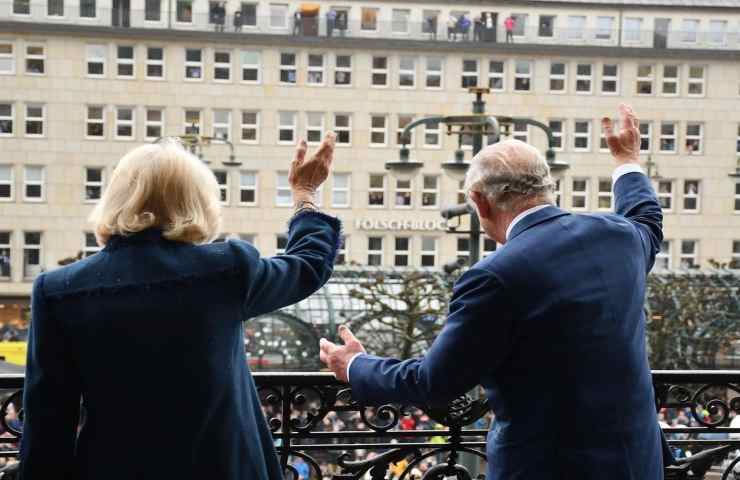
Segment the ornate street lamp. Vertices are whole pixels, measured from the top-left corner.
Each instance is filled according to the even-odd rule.
[[[189,151],[195,155],[205,163],[210,163],[210,161],[205,159],[203,149],[213,144],[223,144],[229,147],[230,152],[228,161],[222,163],[226,166],[241,166],[242,162],[237,161],[235,155],[235,149],[233,143],[226,138],[218,137],[205,136],[194,133],[185,133],[187,134],[170,137],[161,137],[156,139],[153,143],[157,143],[165,138],[177,138]],[[198,128],[194,123],[191,128],[194,132]]]

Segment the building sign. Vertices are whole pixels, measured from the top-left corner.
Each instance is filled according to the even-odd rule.
[[[357,219],[355,222],[355,230],[361,230],[384,231],[447,231],[447,224],[446,220],[383,220]]]

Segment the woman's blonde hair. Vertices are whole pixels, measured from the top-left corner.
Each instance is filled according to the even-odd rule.
[[[199,159],[185,149],[180,142],[174,139],[165,139],[157,143],[140,146],[126,154],[119,162],[112,174],[107,188],[88,219],[94,224],[95,234],[99,243],[104,246],[112,235],[127,235],[154,227],[162,229],[164,237],[170,240],[191,243],[208,243],[218,236],[221,224],[221,211],[219,187],[214,175]]]

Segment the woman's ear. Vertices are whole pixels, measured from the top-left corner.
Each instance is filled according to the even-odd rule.
[[[474,203],[478,213],[478,216],[482,219],[491,219],[492,215],[492,208],[486,196],[476,191],[470,191],[470,198]]]

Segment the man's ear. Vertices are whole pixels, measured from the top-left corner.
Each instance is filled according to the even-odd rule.
[[[470,193],[470,197],[477,209],[479,217],[483,219],[491,219],[492,215],[492,208],[486,196],[485,196],[479,192],[474,191]]]

